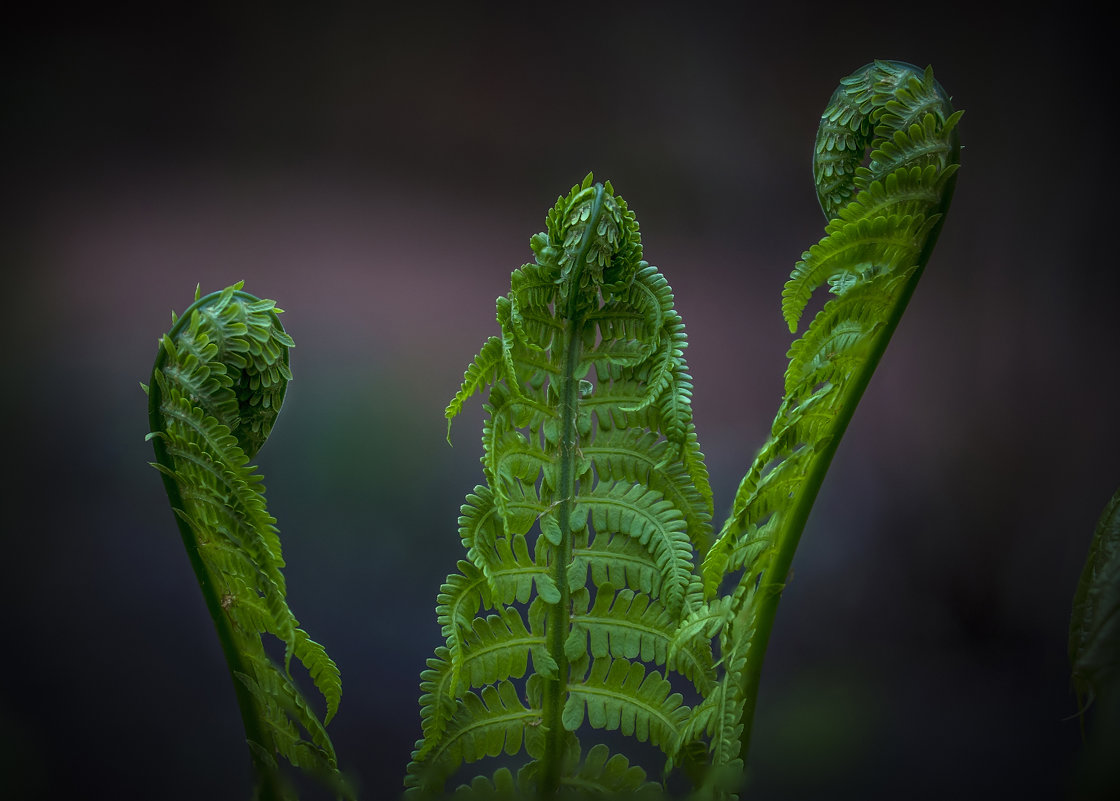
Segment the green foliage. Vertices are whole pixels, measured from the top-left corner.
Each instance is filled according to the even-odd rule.
[[[801,256],[783,293],[782,313],[793,332],[815,290],[827,283],[833,295],[790,349],[784,396],[769,437],[741,483],[729,517],[713,538],[711,489],[692,419],[684,327],[665,277],[643,259],[637,219],[611,185],[584,178],[547,213],[546,231],[530,238],[535,260],[512,272],[509,294],[497,300],[498,335],[486,340],[446,411],[448,426],[472,395],[486,390],[482,464],[486,483],[468,495],[458,524],[467,557],[441,588],[436,611],[445,641],[422,675],[421,731],[405,781],[408,796],[439,797],[464,762],[525,752],[524,765],[516,775],[504,767],[460,787],[455,797],[596,796],[661,789],[639,769],[597,743],[581,762],[583,729],[614,730],[656,746],[665,755],[665,773],[683,767],[700,797],[725,798],[739,790],[763,655],[792,555],[833,453],[924,268],[951,198],[959,151],[956,114],[930,71],[878,60],[843,81],[822,117],[814,164],[820,202],[828,220],[824,238]]]
[[[1120,490],[1116,491],[1107,505],[1097,525],[1074,598],[1070,628],[1069,649],[1073,686],[1080,707],[1085,745],[1076,773],[1071,798],[1113,798],[1120,787],[1120,764],[1116,759],[1116,744],[1120,739]],[[1090,718],[1086,727],[1084,717]]]
[[[492,758],[500,763],[452,791],[456,798],[660,797],[679,768],[699,799],[731,799],[741,788],[762,664],[777,607],[802,530],[836,448],[928,260],[951,199],[959,156],[956,113],[930,70],[878,60],[843,80],[822,116],[813,160],[818,196],[827,220],[823,238],[798,260],[782,295],[782,315],[795,333],[815,290],[827,285],[832,296],[789,349],[783,396],[769,436],[740,483],[726,521],[714,530],[712,491],[693,422],[684,326],[665,277],[644,259],[637,218],[611,185],[585,177],[546,214],[546,230],[530,238],[534,261],[512,272],[509,293],[497,300],[498,333],[483,344],[446,410],[448,429],[469,398],[484,392],[483,483],[467,495],[457,524],[465,555],[438,591],[436,614],[444,640],[421,674],[421,732],[404,780],[407,797],[442,797],[464,764]],[[266,439],[284,398],[291,345],[274,305],[243,292],[240,284],[196,300],[161,341],[149,389],[150,437],[180,531],[229,664],[258,781],[258,798],[277,799],[295,795],[280,772],[280,756],[349,799],[326,728],[342,697],[339,670],[288,609],[276,521],[266,511],[262,479],[249,462]],[[1109,615],[1115,607],[1115,499],[1090,556],[1076,605],[1070,652],[1079,689],[1092,693],[1116,665]],[[644,741],[664,755],[664,768],[657,780],[601,742],[584,749],[596,729]],[[321,720],[290,675],[293,657],[306,668],[326,707]],[[266,653],[266,633],[284,657],[276,662]]]
[[[249,462],[266,440],[281,406],[290,374],[288,351],[293,344],[280,323],[274,303],[242,292],[240,283],[196,300],[161,339],[148,391],[151,434],[157,461],[184,543],[218,633],[233,678],[262,799],[293,798],[295,793],[279,771],[279,756],[325,783],[342,796],[353,797],[339,773],[335,753],[324,726],[336,714],[341,696],[340,672],[323,647],[302,630],[287,604],[280,543],[275,519],[267,513],[262,478]],[[301,693],[290,672],[292,657],[302,663],[324,700],[326,711],[322,719]],[[271,634],[283,648],[283,666],[268,657],[262,637]]]
[[[1069,651],[1074,687],[1082,704],[1089,702],[1107,687],[1120,687],[1120,489],[1106,506],[1095,531],[1074,599],[1070,630]]]

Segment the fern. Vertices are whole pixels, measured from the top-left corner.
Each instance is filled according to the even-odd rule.
[[[546,231],[530,238],[534,261],[512,272],[509,292],[496,301],[498,334],[486,340],[445,411],[448,428],[472,395],[485,392],[481,463],[485,481],[467,495],[457,524],[465,555],[438,591],[436,614],[444,641],[421,674],[421,732],[404,780],[408,797],[441,797],[463,765],[489,758],[522,758],[517,774],[502,765],[453,791],[461,798],[661,796],[677,768],[692,781],[695,798],[728,799],[741,789],[762,665],[778,604],[800,536],[838,444],[930,257],[952,196],[959,159],[958,113],[931,73],[900,62],[876,61],[843,80],[822,115],[813,159],[818,198],[827,219],[823,238],[801,255],[782,294],[781,315],[795,334],[815,291],[827,285],[832,296],[789,348],[783,396],[769,436],[740,483],[726,521],[714,530],[712,490],[690,411],[693,386],[684,357],[687,338],[665,276],[644,260],[637,218],[610,185],[585,177],[546,214]],[[239,284],[196,300],[161,340],[149,392],[150,438],[177,523],[228,662],[262,799],[295,797],[279,765],[281,758],[351,799],[326,728],[341,702],[340,672],[323,647],[309,638],[288,607],[278,531],[265,506],[262,479],[250,462],[271,432],[290,377],[287,337],[274,304],[244,293]],[[1079,692],[1093,692],[1112,665],[1101,646],[1110,600],[1096,579],[1110,568],[1104,545],[1093,551],[1077,600],[1070,648]],[[584,751],[587,729],[613,731],[649,744],[665,755],[659,781],[601,742]],[[321,718],[290,674],[293,657],[306,668],[326,710]],[[266,650],[265,634],[282,655],[275,661]]]
[[[1077,797],[1102,798],[1114,795],[1120,784],[1120,769],[1115,758],[1115,744],[1120,733],[1120,591],[1120,490],[1117,490],[1104,509],[1090,543],[1086,559],[1073,601],[1069,637],[1069,654],[1072,684],[1077,698],[1085,748],[1075,782]],[[1086,733],[1085,718],[1093,706],[1091,724]]]
[[[337,711],[341,696],[340,672],[323,647],[302,630],[287,604],[280,543],[275,519],[267,513],[261,476],[249,462],[270,434],[291,377],[288,350],[293,344],[280,323],[274,303],[243,292],[239,283],[196,300],[161,339],[148,391],[151,441],[182,539],[217,631],[231,673],[258,782],[257,795],[264,800],[295,798],[294,790],[279,770],[279,757],[326,784],[341,796],[354,797],[339,772],[335,752],[325,727]],[[292,657],[304,665],[327,708],[322,721],[298,688],[290,672]],[[283,665],[269,658],[262,637],[271,634],[283,648]]]
[[[923,72],[900,62],[875,61],[843,81],[822,116],[814,163],[822,209],[830,219],[823,239],[801,258],[783,292],[783,314],[793,331],[812,291],[828,281],[835,297],[824,305],[800,339],[791,345],[783,399],[768,439],[738,488],[730,515],[702,567],[706,595],[714,595],[729,573],[742,572],[732,592],[732,624],[722,631],[724,649],[748,654],[741,670],[729,668],[723,680],[736,685],[743,704],[742,753],[747,750],[761,666],[782,587],[810,510],[840,440],[928,261],[952,196],[959,159],[957,125],[962,112],[955,112],[929,67]],[[857,166],[862,160],[870,149],[869,166]]]
[[[607,729],[648,742],[664,753],[666,774],[679,765],[693,781],[698,797],[726,798],[740,787],[763,656],[793,553],[832,456],[931,253],[951,197],[959,153],[956,126],[960,116],[931,74],[899,62],[876,61],[843,80],[823,114],[813,162],[819,200],[828,220],[823,239],[803,254],[783,292],[782,313],[794,333],[814,291],[827,284],[833,295],[790,349],[784,396],[768,438],[739,486],[730,515],[714,537],[712,493],[691,414],[692,382],[683,354],[687,339],[668,282],[643,258],[637,220],[609,182],[596,184],[590,174],[547,213],[546,230],[529,241],[536,260],[512,272],[509,294],[497,300],[498,334],[485,341],[446,410],[448,428],[471,396],[486,390],[482,464],[485,482],[468,495],[458,524],[466,557],[440,590],[437,614],[445,641],[422,676],[421,731],[405,781],[408,796],[440,797],[461,765],[494,755],[526,755],[517,776],[504,767],[461,786],[455,797],[557,797],[660,790],[640,769],[596,744],[583,759],[582,729]]]
[[[1070,626],[1069,653],[1073,683],[1082,710],[1089,705],[1103,686],[1110,681],[1114,683],[1120,667],[1120,613],[1120,582],[1116,579],[1120,571],[1120,490],[1117,490],[1105,508],[1095,530],[1074,599]]]

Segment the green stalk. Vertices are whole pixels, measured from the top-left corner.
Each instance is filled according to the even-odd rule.
[[[906,309],[934,248],[953,194],[956,175],[948,180],[941,202],[936,210],[941,216],[930,232],[919,255],[917,266],[901,292],[888,319],[874,340],[865,362],[842,390],[843,399],[833,425],[833,432],[826,445],[815,457],[792,509],[775,539],[777,545],[774,556],[766,569],[765,584],[760,587],[757,601],[753,604],[746,664],[740,685],[744,702],[743,727],[741,738],[740,757],[746,767],[762,668],[782,589],[786,583],[793,557],[812,508],[837,448],[886,348]],[[952,144],[953,162],[959,162],[959,142],[954,130]]]
[[[794,506],[776,540],[776,551],[766,571],[765,584],[759,588],[758,600],[754,603],[747,651],[748,657],[742,679],[742,696],[745,700],[740,755],[746,765],[762,668],[782,589],[787,579],[794,554],[820,488],[827,473],[835,452],[916,285],[920,268],[907,285],[890,319],[875,340],[866,363],[844,391],[844,398],[834,423],[834,433],[827,445],[815,458],[802,486]]]
[[[567,692],[569,665],[564,646],[570,627],[571,601],[566,569],[572,557],[571,511],[575,493],[575,447],[578,382],[574,376],[579,354],[581,325],[569,318],[569,331],[561,389],[560,407],[562,415],[560,435],[560,453],[557,518],[561,533],[561,543],[554,553],[553,576],[561,598],[549,611],[547,647],[558,668],[557,679],[546,684],[543,717],[546,733],[545,768],[540,787],[542,798],[552,798],[559,787],[560,772],[564,754],[565,734],[562,718]]]
[[[203,563],[194,532],[178,513],[184,506],[177,485],[171,477],[161,472],[164,485],[187,554],[215,628],[229,671],[247,740],[260,744],[265,753],[274,753],[275,749],[270,735],[260,724],[261,716],[256,700],[242,681],[237,678],[238,674],[251,675],[251,669],[243,663],[236,645],[230,619],[222,608],[208,571]],[[274,768],[262,760],[255,749],[250,748],[250,754],[259,789],[257,797],[262,801],[282,801],[285,797],[282,783]],[[157,461],[170,469],[172,463],[159,437],[152,439]],[[159,396],[156,384],[152,381],[153,404],[158,410]]]
[[[561,381],[559,402],[561,415],[557,520],[561,534],[561,543],[554,553],[553,578],[561,595],[559,601],[549,612],[547,627],[547,647],[558,668],[558,679],[546,683],[542,715],[546,733],[544,768],[539,788],[541,798],[552,799],[559,789],[566,740],[563,719],[570,668],[564,645],[570,630],[571,598],[566,571],[572,558],[571,512],[575,497],[577,426],[579,381],[575,375],[580,359],[585,318],[583,300],[579,295],[580,270],[585,262],[602,209],[604,188],[599,184],[583,240],[575,257],[575,265],[567,279],[569,288],[565,320],[568,327],[564,355],[564,369]]]

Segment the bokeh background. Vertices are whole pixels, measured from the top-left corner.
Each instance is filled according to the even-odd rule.
[[[804,536],[767,659],[752,755],[752,799],[1065,797],[1083,751],[1065,656],[1070,603],[1093,526],[1120,479],[1114,226],[1106,192],[1116,180],[1109,109],[1116,95],[1108,25],[1076,3],[870,9],[846,3],[719,6],[614,2],[574,7],[476,4],[185,4],[43,9],[6,23],[0,52],[4,373],[2,399],[7,465],[2,507],[4,643],[0,648],[0,789],[5,798],[240,799],[250,795],[250,771],[228,676],[151,460],[144,393],[158,337],[194,295],[238,281],[285,307],[296,379],[261,463],[284,540],[291,608],[343,668],[344,702],[331,729],[343,764],[369,799],[395,797],[418,728],[417,676],[439,639],[434,594],[461,554],[455,523],[462,496],[481,479],[478,401],[457,423],[448,448],[442,411],[479,344],[495,330],[493,306],[556,197],[591,170],[613,182],[640,217],[648,257],[668,275],[689,331],[697,424],[722,510],[765,434],[778,403],[789,336],[778,313],[781,288],[798,255],[821,235],[808,163],[819,114],[839,78],[878,56],[932,65],[965,116],[963,165],[954,206],[931,264],[846,436]]]

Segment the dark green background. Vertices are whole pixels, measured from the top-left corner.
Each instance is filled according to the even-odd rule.
[[[610,3],[550,7],[416,4],[392,10],[357,3],[218,8],[178,3],[109,9],[50,8],[7,22],[0,51],[5,456],[0,596],[5,612],[0,661],[0,789],[7,798],[248,799],[250,775],[230,683],[151,460],[143,393],[159,335],[194,295],[238,281],[285,307],[296,379],[261,463],[284,541],[291,606],[343,668],[344,698],[332,731],[343,764],[371,800],[396,794],[418,728],[417,675],[440,637],[433,613],[437,587],[462,553],[454,524],[463,495],[480,479],[479,402],[471,403],[447,446],[442,411],[479,344],[494,330],[493,305],[555,199],[592,169],[624,194],[643,226],[647,257],[665,271],[689,330],[697,425],[722,511],[765,434],[780,398],[788,337],[779,312],[781,286],[800,253],[821,235],[808,161],[819,114],[839,78],[877,56],[929,64],[965,113],[959,190],[939,247],[838,454],[798,553],[765,668],[752,757],[753,799],[1062,797],[1081,747],[1064,654],[1070,602],[1096,517],[1120,481],[1116,409],[1117,269],[1109,193],[1116,174],[1109,109],[1116,91],[1104,21],[1068,2],[1057,9],[960,5],[881,11],[845,4],[728,10],[713,6]]]

